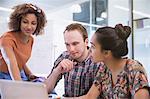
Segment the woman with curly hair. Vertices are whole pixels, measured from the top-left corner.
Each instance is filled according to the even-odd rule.
[[[29,59],[30,58],[33,44],[33,39],[32,35],[37,35],[35,36],[42,34],[46,23],[46,17],[43,11],[38,7],[36,5],[30,4],[24,3],[26,4],[22,4],[15,6],[13,9],[13,11],[10,16],[9,29],[11,30],[3,34],[0,38],[0,79],[19,80],[30,80],[35,77],[29,69],[26,64]]]

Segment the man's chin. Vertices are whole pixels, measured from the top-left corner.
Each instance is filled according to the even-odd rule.
[[[78,58],[75,56],[71,56],[72,61],[73,60],[76,60]]]

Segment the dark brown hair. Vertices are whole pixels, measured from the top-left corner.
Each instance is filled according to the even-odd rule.
[[[99,44],[101,45],[103,51],[104,50],[111,50],[112,53],[115,58],[121,58],[121,57],[126,55],[128,54],[127,39],[129,36],[131,32],[131,28],[128,26],[123,26],[122,24],[118,24],[114,27],[116,28],[110,27],[105,27],[99,28],[97,29],[95,35],[96,33],[96,37]]]
[[[88,39],[88,34],[86,28],[82,25],[78,23],[73,23],[69,25],[68,25],[65,30],[64,32],[64,34],[66,30],[67,31],[78,30],[81,34],[83,38],[84,42],[87,37]]]
[[[10,16],[9,29],[12,31],[16,31],[14,32],[20,31],[20,29],[21,21],[22,17],[27,16],[25,15],[32,13],[30,14],[35,14],[37,18],[37,27],[34,33],[32,34],[34,35],[38,35],[42,34],[46,23],[47,22],[46,19],[45,13],[38,7],[36,5],[30,4],[24,3],[26,4],[21,4],[14,7],[13,6],[14,11],[13,11]]]

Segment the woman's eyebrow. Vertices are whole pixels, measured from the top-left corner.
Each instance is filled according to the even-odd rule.
[[[92,41],[91,43],[90,41],[91,45],[95,46],[95,45]]]

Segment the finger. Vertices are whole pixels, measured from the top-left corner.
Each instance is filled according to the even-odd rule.
[[[72,64],[72,61],[66,59],[64,60],[63,60],[61,64],[65,69],[69,70],[72,66],[73,62]]]
[[[67,70],[71,70],[73,66],[73,62],[69,60],[68,62],[68,60],[66,61],[65,62],[67,69]]]

